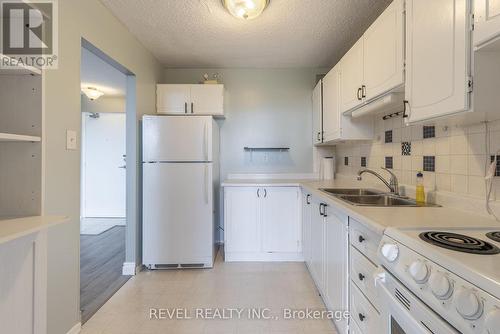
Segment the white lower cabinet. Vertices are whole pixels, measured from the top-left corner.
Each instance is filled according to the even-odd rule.
[[[296,187],[278,187],[225,187],[224,196],[225,254],[225,261],[303,261],[302,257],[300,195],[300,189]]]
[[[259,252],[260,248],[260,210],[258,192],[261,188],[253,187],[233,187],[229,188],[225,188],[225,203],[224,207],[225,217],[225,253],[246,253]]]
[[[303,211],[309,210],[310,215],[306,217],[310,223],[310,239],[304,239],[304,250],[309,249],[311,258],[307,263],[310,273],[328,309],[335,312],[348,310],[348,217],[339,212],[335,207],[327,205],[318,198],[306,195],[305,196]],[[334,323],[339,333],[347,333],[348,329],[348,318]]]
[[[311,194],[304,192],[302,195],[302,250],[305,263],[310,269],[311,265],[311,225],[312,211]]]
[[[325,287],[324,296],[325,302],[329,309],[335,311],[347,311],[348,305],[348,266],[349,262],[348,251],[348,217],[330,206],[326,206],[323,211],[325,219]],[[343,319],[335,323],[339,333],[347,333],[348,319]]]
[[[324,218],[321,212],[323,204],[319,199],[313,197],[311,201],[312,205],[311,228],[311,274],[320,292],[323,293],[324,289],[324,269],[325,237],[325,223]]]

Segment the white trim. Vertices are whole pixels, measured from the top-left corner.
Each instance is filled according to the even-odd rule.
[[[122,275],[129,275],[133,276],[137,274],[136,273],[140,271],[140,266],[137,266],[136,268],[136,264],[133,262],[124,262],[123,264],[122,271]]]
[[[81,329],[81,322],[80,322],[76,324],[66,333],[69,334],[76,334],[80,333]]]
[[[224,261],[227,262],[304,262],[303,253],[276,253],[256,252],[242,253],[238,253],[224,252]]]
[[[295,173],[293,174],[228,174],[227,179],[231,180],[235,179],[239,180],[244,179],[261,179],[259,180],[266,179],[288,179],[286,180],[295,179],[300,180],[309,179],[313,179],[317,180],[319,177],[319,173]]]

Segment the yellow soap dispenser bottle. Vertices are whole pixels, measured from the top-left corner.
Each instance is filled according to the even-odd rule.
[[[424,180],[422,171],[417,173],[416,182],[416,202],[419,204],[424,204],[425,202],[425,197]]]

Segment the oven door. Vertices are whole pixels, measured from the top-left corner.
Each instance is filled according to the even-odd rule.
[[[389,273],[385,271],[377,275],[377,291],[379,295],[381,304],[381,324],[384,334],[459,334],[459,332],[452,327],[436,313],[429,308]]]

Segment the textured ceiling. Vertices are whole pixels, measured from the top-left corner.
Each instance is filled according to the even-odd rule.
[[[259,67],[263,68],[282,67],[327,67],[336,63],[392,0],[271,0],[270,5],[261,16],[254,20],[246,21],[232,17],[223,7],[220,0],[101,0],[156,57],[165,67]]]

